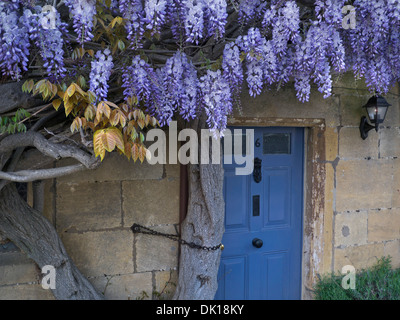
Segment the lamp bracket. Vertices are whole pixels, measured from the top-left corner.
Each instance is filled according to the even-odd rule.
[[[375,126],[370,125],[368,122],[366,117],[364,116],[362,116],[359,128],[360,130],[361,137],[364,141],[368,136],[368,132],[373,129],[375,129],[377,132],[377,125]]]

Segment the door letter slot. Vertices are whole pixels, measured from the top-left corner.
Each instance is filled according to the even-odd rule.
[[[260,196],[258,195],[254,195],[253,198],[253,216],[260,216]]]
[[[255,158],[254,160],[254,164],[253,177],[255,182],[257,183],[261,182],[262,177],[261,174],[261,166],[262,160],[258,158]]]

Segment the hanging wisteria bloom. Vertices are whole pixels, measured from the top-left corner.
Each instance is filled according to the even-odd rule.
[[[227,20],[228,15],[227,10],[227,5],[226,0],[206,0],[205,4],[208,10],[208,36],[210,37],[215,35],[217,39],[222,38],[225,32],[225,27]]]
[[[304,73],[300,73],[295,77],[295,81],[294,86],[296,91],[296,95],[298,99],[302,102],[310,101],[309,100],[309,98],[311,90],[310,79],[308,74]]]
[[[233,91],[238,94],[240,92],[243,80],[243,71],[239,47],[233,42],[226,44],[224,49],[223,56],[222,65],[223,75],[231,87]]]
[[[259,18],[262,14],[263,10],[267,3],[260,0],[254,0],[250,1],[246,0],[240,0],[239,7],[239,21],[244,24],[248,23],[251,20]]]
[[[163,87],[166,88],[166,94],[171,106],[172,111],[178,110],[181,115],[186,121],[195,118],[197,106],[198,103],[197,98],[198,83],[197,72],[195,68],[184,53],[178,51],[175,55],[168,60],[162,70],[163,82]],[[170,110],[166,113],[169,114],[168,118],[160,119],[168,125],[172,117]]]
[[[272,35],[273,43],[273,49],[277,55],[283,55],[287,48],[289,40],[292,44],[296,44],[300,38],[299,29],[300,21],[299,12],[299,8],[295,1],[286,1],[283,7],[278,10],[278,16],[273,21],[273,31]]]
[[[122,78],[122,86],[124,89],[123,93],[126,101],[127,100],[132,97],[136,97],[139,103],[143,103],[147,108],[150,113],[155,114],[154,105],[150,102],[157,97],[153,94],[155,91],[155,86],[154,84],[157,77],[152,67],[137,55],[133,59],[131,64],[123,69]]]
[[[197,44],[199,43],[199,40],[203,38],[204,28],[205,28],[204,23],[206,7],[203,0],[183,0],[182,10],[184,10],[183,16],[184,18],[184,23],[187,41],[189,42],[193,42]]]
[[[28,61],[30,44],[28,30],[24,21],[29,18],[25,14],[20,17],[12,9],[19,4],[15,1],[11,4],[0,3],[0,70],[2,74],[10,77],[15,80],[20,80],[22,71],[27,71],[27,67]]]
[[[232,97],[229,84],[223,76],[220,70],[214,71],[208,70],[206,74],[200,78],[200,89],[203,107],[207,116],[207,123],[216,138],[221,137],[222,132],[226,129],[228,116],[232,111]]]
[[[65,23],[61,22],[60,16],[58,12],[55,12],[55,26],[50,28],[42,23],[45,16],[40,7],[36,7],[34,13],[27,9],[24,12],[24,24],[29,32],[30,39],[35,45],[39,49],[40,55],[43,61],[43,66],[46,70],[47,73],[53,81],[59,81],[65,74],[66,70],[64,64],[64,52],[63,48],[64,44],[63,37],[63,32],[66,27]]]
[[[167,11],[167,0],[147,0],[144,7],[145,19],[145,24],[146,22],[145,29],[152,31],[152,34],[160,31],[161,26],[165,23]]]
[[[107,98],[109,85],[108,84],[111,74],[114,65],[110,49],[106,49],[102,52],[98,50],[95,57],[91,64],[90,81],[90,91],[96,94],[97,101],[107,100]]]
[[[121,12],[122,16],[126,21],[125,27],[127,31],[127,39],[131,42],[132,46],[136,48],[141,47],[140,40],[144,33],[144,12],[142,2],[141,0],[119,0],[119,11]]]
[[[77,40],[82,44],[87,41],[90,41],[93,37],[92,33],[94,24],[94,17],[96,13],[96,0],[64,0],[65,4],[69,7],[71,15],[72,15],[74,29],[77,34]]]

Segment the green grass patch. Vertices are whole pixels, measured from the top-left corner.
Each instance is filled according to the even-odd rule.
[[[355,276],[355,289],[344,289],[342,286],[342,281],[345,275],[339,273],[337,274],[332,274],[321,277],[314,287],[314,298],[317,300],[400,300],[400,269],[392,269],[390,256],[381,258],[375,265],[369,268],[360,270]]]

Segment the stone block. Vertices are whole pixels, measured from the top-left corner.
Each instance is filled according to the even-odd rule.
[[[165,166],[166,172],[166,176],[167,178],[171,178],[179,180],[180,176],[180,164],[166,164]]]
[[[397,209],[371,210],[368,215],[368,242],[376,242],[400,239],[400,208],[395,208]]]
[[[57,201],[56,205],[57,211],[57,218],[56,220],[58,232],[62,232],[71,228],[80,231],[113,228],[121,226],[121,183],[116,181],[108,182],[82,182],[78,184],[72,183],[57,183]]]
[[[400,207],[400,159],[396,159],[395,161],[394,159],[394,166],[393,164],[394,169],[393,180],[394,185],[393,186],[392,205],[391,208]]]
[[[141,180],[146,179],[159,179],[163,177],[163,164],[149,165],[146,160],[141,164],[139,160],[135,163],[133,160],[129,160],[124,156],[114,152],[115,153],[107,153],[101,165],[97,169],[84,171],[63,177],[58,178],[58,182],[80,183],[78,182],[110,181]],[[74,160],[66,159],[59,162],[57,166],[65,165],[69,165],[76,163]]]
[[[379,147],[380,157],[384,158],[387,157],[400,157],[400,131],[398,127],[393,127],[389,128],[379,128],[380,143]]]
[[[43,289],[41,285],[35,284],[22,284],[24,285],[19,285],[0,287],[0,300],[55,300],[54,296],[50,290]]]
[[[353,212],[349,213],[343,213],[335,215],[335,247],[342,246],[362,245],[367,243],[367,212]]]
[[[154,297],[155,299],[164,300],[168,300],[172,299],[173,296],[176,289],[177,284],[178,280],[178,274],[176,270],[172,270],[168,271],[162,271],[154,272],[155,274],[155,288]]]
[[[173,224],[178,223],[179,219],[179,179],[166,178],[161,180],[127,181],[123,183],[123,202],[124,222],[127,227],[135,223],[146,225]]]
[[[354,91],[349,91],[351,92],[347,92],[347,95],[343,94],[340,95],[340,102],[341,124],[343,126],[350,126],[357,127],[360,125],[361,117],[363,116],[367,116],[364,106],[368,101],[371,96],[368,92],[364,92],[357,95]],[[374,134],[371,130],[370,135]]]
[[[61,234],[62,239],[67,251],[74,262],[84,275],[91,276],[125,274],[133,272],[133,233],[129,230],[123,230],[119,230],[95,232],[73,233],[65,233]]]
[[[392,174],[392,168],[393,162],[389,160],[352,160],[346,161],[340,160],[336,168],[336,212],[366,209],[385,208],[390,208],[391,204],[393,183]]]
[[[40,271],[36,264],[32,260],[27,258],[26,255],[20,252],[12,252],[8,253],[4,253],[0,254],[0,285],[7,285],[27,283],[37,282],[39,279]]]
[[[353,246],[342,248],[334,248],[334,272],[340,272],[345,265],[351,265],[355,267],[356,271],[366,268],[370,267],[376,264],[379,259],[384,256],[384,243],[378,243],[374,244],[367,244],[360,246]]]
[[[338,154],[338,132],[337,128],[329,127],[327,127],[325,131],[325,136],[326,156],[326,161],[333,161],[337,158]]]
[[[128,274],[98,277],[90,279],[90,281],[93,285],[97,289],[104,294],[107,300],[133,300],[142,299],[147,300],[151,299],[152,295],[152,272],[146,272],[144,273]]]
[[[389,241],[385,243],[384,248],[384,255],[386,256],[390,256],[391,258],[391,267],[395,269],[400,268],[400,240],[396,240],[392,241]]]
[[[383,125],[386,126],[399,126],[400,124],[400,103],[398,98],[399,92],[398,88],[399,86],[397,83],[397,89],[393,90],[391,90],[386,96],[385,94],[385,98],[390,105],[391,103],[391,105],[388,109]],[[393,93],[395,94],[390,94]]]
[[[243,107],[242,113],[235,111],[234,116],[255,117],[290,118],[318,118],[325,119],[326,125],[330,127],[335,127],[339,125],[339,98],[334,96],[324,99],[322,94],[314,86],[311,91],[309,102],[302,103],[298,100],[292,83],[288,83],[278,91],[273,90],[267,91],[256,97],[251,97],[248,93],[248,89],[244,88],[241,100]]]
[[[178,261],[178,242],[159,236],[144,234],[140,234],[135,235],[135,259],[136,271],[141,272],[157,270],[167,270],[176,268]],[[153,230],[165,233],[176,234],[175,226],[170,225],[168,226],[156,226],[152,227]]]
[[[376,159],[378,158],[379,144],[379,135],[374,131],[370,131],[368,138],[364,140],[360,137],[360,133],[359,128],[351,127],[344,127],[340,129],[339,140],[339,155],[341,159],[360,159],[371,158]]]

